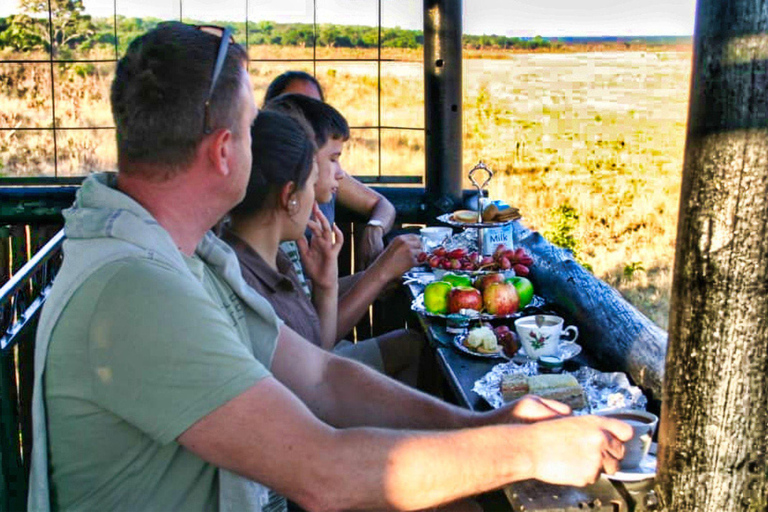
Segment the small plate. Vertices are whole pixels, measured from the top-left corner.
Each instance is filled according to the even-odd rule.
[[[612,475],[606,474],[606,478],[617,481],[624,482],[636,482],[656,477],[657,457],[649,452],[641,461],[638,468],[621,470]]]
[[[461,334],[454,337],[453,342],[455,348],[464,353],[477,357],[487,359],[499,359],[510,360],[503,352],[503,347],[499,345],[497,353],[488,353],[476,352],[465,346],[462,342],[468,334]]]
[[[566,342],[560,344],[558,348],[560,352],[556,355],[564,361],[571,359],[581,353],[583,347],[573,342]],[[523,364],[532,361],[532,359],[528,357],[523,347],[521,347],[512,360],[519,364]]]

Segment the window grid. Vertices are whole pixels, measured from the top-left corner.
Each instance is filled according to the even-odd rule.
[[[354,130],[376,130],[377,140],[377,156],[378,168],[376,177],[366,176],[366,182],[395,183],[414,183],[414,176],[402,176],[402,181],[395,177],[385,177],[382,173],[382,130],[399,130],[425,132],[425,127],[386,125],[381,124],[382,115],[381,62],[405,62],[401,59],[389,58],[382,58],[382,0],[377,0],[377,27],[378,31],[377,58],[317,58],[317,42],[319,33],[317,19],[317,1],[313,0],[312,26],[313,32],[312,58],[297,58],[293,59],[281,58],[248,58],[248,66],[252,62],[313,62],[313,75],[317,77],[317,62],[375,62],[377,66],[377,117],[375,126],[349,126]],[[59,168],[58,131],[109,130],[115,130],[114,125],[106,126],[58,126],[56,112],[56,92],[54,64],[86,64],[115,63],[120,59],[117,11],[117,0],[113,0],[113,41],[114,59],[54,59],[56,51],[54,44],[51,0],[47,0],[48,6],[48,41],[50,46],[47,60],[39,59],[0,59],[0,64],[14,64],[18,65],[48,63],[51,83],[51,127],[12,127],[0,126],[0,131],[37,132],[52,132],[53,150],[54,179],[67,179],[59,176]],[[245,27],[245,53],[249,56],[249,0],[246,0]],[[179,0],[179,21],[183,21],[183,0]],[[47,179],[43,177],[30,179]]]

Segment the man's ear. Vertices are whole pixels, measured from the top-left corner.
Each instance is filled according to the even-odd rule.
[[[208,136],[207,157],[214,171],[224,176],[228,176],[230,171],[229,162],[230,153],[234,150],[233,145],[234,136],[230,130],[226,129],[220,129]]]

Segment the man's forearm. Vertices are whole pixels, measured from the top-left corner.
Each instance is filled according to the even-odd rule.
[[[338,430],[334,433],[335,440],[328,448],[328,452],[333,453],[333,475],[328,482],[345,482],[340,486],[336,484],[335,507],[342,509],[374,510],[383,508],[398,510],[417,510],[435,506],[500,487],[508,483],[533,477],[534,466],[529,448],[524,445],[520,435],[527,427],[497,426],[479,429],[442,432],[390,431],[371,428]]]
[[[376,220],[382,222],[383,231],[385,234],[390,231],[394,223],[396,216],[396,211],[393,205],[383,196],[379,194],[380,198],[378,202],[374,206],[369,216],[369,220]]]

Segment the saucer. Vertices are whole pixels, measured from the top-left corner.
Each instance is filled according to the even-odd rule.
[[[605,474],[606,478],[617,481],[624,482],[636,482],[656,477],[657,457],[649,452],[641,461],[637,468],[620,470],[613,475]]]
[[[559,345],[557,357],[561,358],[564,361],[571,359],[581,353],[582,347],[574,342],[564,342]],[[533,360],[528,357],[523,347],[522,346],[512,359],[515,363],[523,364]]]

